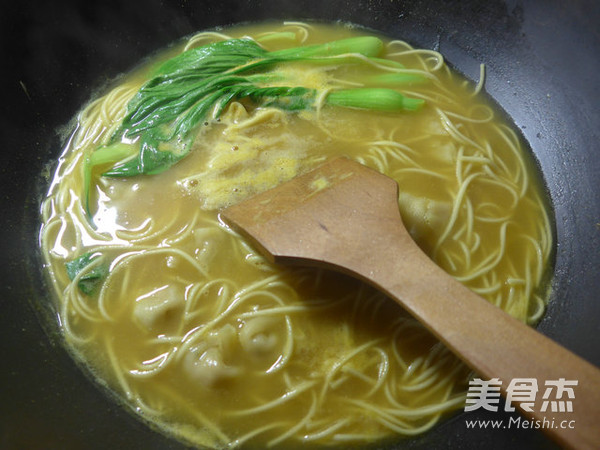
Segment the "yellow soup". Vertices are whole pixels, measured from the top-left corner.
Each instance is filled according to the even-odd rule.
[[[188,148],[161,142],[158,154],[185,152],[185,156],[159,173],[111,178],[105,173],[123,162],[103,160],[103,152],[110,153],[130,102],[164,59],[207,44],[246,36],[270,51],[366,35],[365,31],[345,25],[269,24],[200,33],[123,78],[114,88],[85,107],[78,117],[77,126],[60,160],[44,204],[41,240],[46,269],[55,291],[62,332],[69,347],[138,414],[162,429],[196,445],[217,448],[243,446],[288,448],[295,445],[357,444],[418,434],[430,429],[447,412],[463,409],[469,370],[402,309],[375,290],[344,276],[314,269],[288,269],[271,265],[218,218],[220,209],[303,173],[334,156],[344,155],[393,177],[400,185],[399,206],[409,232],[432,259],[460,282],[519,319],[534,324],[543,314],[547,297],[547,264],[553,246],[549,212],[539,178],[517,133],[479,93],[481,86],[466,82],[449,69],[438,52],[414,49],[405,42],[381,38],[384,44],[376,58],[356,54],[271,65],[258,73],[276,86],[302,87],[318,93],[310,105],[295,110],[238,95],[192,128]],[[328,104],[339,90],[371,87],[373,83],[419,101],[416,110],[385,111]],[[130,160],[142,136],[119,140],[123,161]]]

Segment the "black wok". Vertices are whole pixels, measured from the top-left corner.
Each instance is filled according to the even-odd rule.
[[[556,215],[557,248],[551,305],[539,328],[544,333],[596,365],[600,365],[600,161],[597,156],[600,138],[599,86],[600,56],[600,3],[594,0],[507,0],[325,1],[291,0],[235,1],[152,0],[57,2],[31,0],[6,2],[0,8],[1,58],[1,134],[2,278],[0,282],[0,447],[4,449],[179,449],[185,446],[159,434],[125,411],[75,364],[56,336],[56,324],[48,305],[51,299],[42,281],[37,254],[38,204],[47,184],[41,173],[58,156],[62,145],[60,131],[89,97],[109,80],[168,43],[197,30],[246,21],[295,19],[341,20],[357,23],[408,41],[419,47],[439,49],[449,62],[473,80],[478,78],[479,63],[485,63],[488,71],[486,90],[514,120],[531,146],[548,187]],[[416,449],[471,448],[501,449],[508,448],[538,449],[554,447],[538,430],[494,429],[466,429],[465,419],[503,419],[503,413],[486,413],[479,410],[468,415],[459,414],[422,437],[396,443],[395,447]]]

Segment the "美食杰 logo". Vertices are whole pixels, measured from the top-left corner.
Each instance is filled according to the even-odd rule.
[[[466,420],[467,428],[512,428],[575,428],[575,420],[563,420],[556,421],[551,413],[572,413],[575,396],[575,388],[578,384],[578,380],[568,380],[561,378],[554,380],[547,380],[541,385],[536,378],[514,378],[506,385],[504,411],[511,412],[515,411],[515,405],[519,406],[523,411],[528,412],[544,413],[543,417],[539,414],[537,419],[528,420],[521,417],[510,417],[508,421],[502,420]],[[482,409],[493,412],[500,411],[500,402],[503,383],[499,378],[484,380],[480,378],[470,380],[464,410],[466,412]]]

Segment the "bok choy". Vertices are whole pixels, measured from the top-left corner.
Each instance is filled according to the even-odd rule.
[[[402,67],[399,63],[377,57],[383,49],[382,41],[375,37],[366,36],[340,40],[322,44],[297,47],[269,52],[251,39],[230,39],[187,50],[160,65],[128,104],[126,115],[109,144],[96,150],[87,158],[86,175],[90,184],[93,168],[101,164],[112,166],[102,175],[112,177],[127,177],[145,174],[156,174],[166,170],[189,153],[196,134],[192,131],[200,124],[208,120],[217,119],[230,102],[237,99],[247,99],[259,106],[271,106],[291,111],[312,108],[320,93],[316,89],[300,86],[280,86],[287,81],[278,68],[287,63],[300,62],[311,64],[325,64],[335,66],[368,62],[380,67],[398,69]],[[325,98],[325,105],[387,111],[418,110],[423,104],[423,100],[407,98],[397,91],[388,87],[361,87],[362,88],[332,90]],[[380,86],[393,86],[393,74],[381,77]],[[402,74],[395,78],[402,84]],[[418,76],[410,75],[412,81]]]

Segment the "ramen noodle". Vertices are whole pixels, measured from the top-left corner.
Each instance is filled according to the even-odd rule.
[[[422,249],[454,278],[516,318],[534,325],[543,315],[547,298],[547,268],[552,246],[552,231],[544,188],[518,132],[481,93],[483,82],[472,84],[451,70],[439,53],[385,38],[375,57],[352,52],[269,65],[218,83],[229,96],[220,98],[200,121],[182,131],[186,118],[174,122],[185,143],[167,141],[165,127],[151,135],[153,115],[138,136],[125,126],[141,110],[140,89],[157,90],[154,73],[166,87],[163,62],[189,51],[238,38],[260,54],[265,50],[281,57],[281,50],[370,35],[365,30],[345,25],[289,23],[252,25],[198,34],[163,52],[124,77],[81,110],[42,205],[41,247],[46,271],[54,289],[61,330],[68,347],[137,414],[164,431],[199,447],[220,448],[362,444],[420,434],[432,428],[445,414],[463,408],[470,371],[413,318],[375,289],[345,276],[311,268],[285,268],[271,265],[219,218],[221,209],[304,173],[332,157],[344,155],[396,179],[400,188],[398,203],[406,227]],[[243,95],[237,84],[241,78],[272,87],[297,89],[284,100],[255,93]],[[343,105],[339,94],[373,88],[371,106]],[[383,111],[377,95],[392,92],[404,109]],[[142,147],[162,158],[152,171],[137,150]]]

